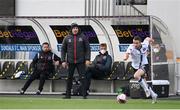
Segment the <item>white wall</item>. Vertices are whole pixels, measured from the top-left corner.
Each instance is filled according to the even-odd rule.
[[[84,11],[84,1],[86,0],[16,0],[16,16],[83,16],[85,12]]]
[[[165,22],[169,29],[171,34],[173,37],[175,43],[176,51],[176,56],[179,57],[180,57],[180,42],[179,44],[180,38],[180,0],[148,0],[147,11],[148,14],[150,15],[154,15],[158,17],[163,21]]]

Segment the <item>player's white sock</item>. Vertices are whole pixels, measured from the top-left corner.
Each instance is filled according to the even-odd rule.
[[[153,97],[157,95],[152,89],[153,88],[149,87],[149,92],[150,90],[151,97]]]
[[[149,89],[152,99],[152,104],[153,104],[157,103],[157,99],[158,95],[153,91],[151,87],[149,87]]]
[[[143,80],[142,78],[138,81],[142,88],[146,91],[148,90],[148,87],[144,79]]]
[[[148,97],[150,96],[150,89],[149,91],[148,86],[143,78],[142,78],[138,81],[141,86],[144,90],[147,98]]]

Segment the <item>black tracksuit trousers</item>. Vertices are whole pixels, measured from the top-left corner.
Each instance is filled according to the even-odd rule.
[[[48,74],[50,74],[46,71],[36,71],[30,76],[30,80],[29,78],[22,89],[24,91],[28,90],[27,89],[34,80],[39,78],[40,82],[39,80],[39,86],[38,90],[41,92],[43,89],[44,84],[46,79],[48,78]]]
[[[76,67],[79,74],[80,80],[80,81],[82,85],[82,95],[83,97],[86,96],[86,75],[85,77],[86,71],[86,65],[83,63],[78,63],[76,64],[69,64],[69,70],[67,82],[66,92],[66,96],[71,96],[71,92],[72,86],[73,77],[75,69]]]

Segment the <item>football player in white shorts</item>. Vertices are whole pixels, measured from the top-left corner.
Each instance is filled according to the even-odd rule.
[[[148,72],[149,68],[147,56],[148,55],[149,45],[151,43],[155,41],[153,39],[149,37],[145,38],[143,42],[141,42],[141,38],[137,36],[136,35],[133,39],[133,44],[130,44],[127,50],[126,51],[124,58],[124,61],[126,61],[129,57],[131,54],[132,61],[132,65],[131,65],[134,70],[135,70],[134,77],[139,83],[144,90],[146,95],[146,97],[150,97],[151,95],[152,99],[152,103],[156,103],[157,101],[157,97],[158,95],[154,92],[150,86],[148,86],[148,85],[143,77],[144,74]]]

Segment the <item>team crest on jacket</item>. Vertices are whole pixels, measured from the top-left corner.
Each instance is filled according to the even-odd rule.
[[[103,56],[104,61],[107,57],[108,56]]]
[[[143,51],[146,51],[146,48],[143,48]]]
[[[83,41],[83,39],[81,38],[79,38],[79,42]]]
[[[71,41],[71,39],[68,39],[69,44]]]
[[[50,57],[49,55],[48,60],[51,60],[51,56]]]

